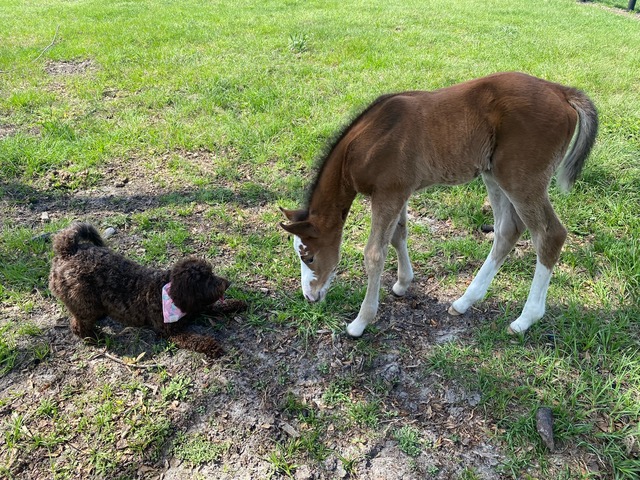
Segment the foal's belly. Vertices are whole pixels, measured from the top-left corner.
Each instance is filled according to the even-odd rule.
[[[419,183],[418,190],[433,185],[458,185],[468,183],[486,171],[490,170],[490,162],[488,158],[476,158],[472,160],[453,157],[445,158],[440,157],[436,161],[429,159],[423,159],[420,163],[416,173]]]

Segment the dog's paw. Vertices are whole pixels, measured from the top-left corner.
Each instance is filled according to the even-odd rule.
[[[84,343],[88,345],[98,346],[104,344],[108,337],[106,334],[99,329],[88,329],[78,333],[74,332],[77,336],[81,338]]]
[[[170,336],[169,339],[180,348],[202,353],[211,358],[218,358],[226,353],[215,339],[208,336],[198,334],[186,333],[178,333]]]
[[[248,308],[248,304],[245,301],[236,299],[224,299],[213,304],[206,313],[214,315],[227,315],[233,313],[237,313],[245,310]]]

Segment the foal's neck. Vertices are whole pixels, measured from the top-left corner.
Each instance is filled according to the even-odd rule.
[[[345,171],[345,152],[341,141],[330,153],[322,167],[311,195],[308,207],[309,217],[320,219],[327,228],[342,228],[354,199],[356,195],[356,191],[348,180],[348,176]]]

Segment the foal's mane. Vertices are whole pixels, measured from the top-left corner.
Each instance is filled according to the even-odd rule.
[[[356,124],[371,110],[385,100],[394,96],[398,95],[398,93],[382,94],[363,110],[350,122],[335,134],[330,141],[326,144],[329,148],[325,147],[316,164],[317,173],[307,192],[305,205],[308,209],[313,193],[317,186],[322,175],[328,159],[333,151],[344,138],[355,124]]]

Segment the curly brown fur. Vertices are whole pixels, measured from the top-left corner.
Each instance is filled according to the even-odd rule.
[[[246,310],[247,306],[246,302],[242,300],[232,299],[226,299],[222,302],[219,302],[213,305],[203,313],[215,316],[220,315],[227,315],[245,310]]]
[[[63,302],[71,314],[70,321],[71,331],[83,338],[96,336],[95,324],[99,320],[108,316],[124,325],[150,328],[180,347],[200,352],[216,358],[223,351],[215,340],[206,336],[180,332],[191,317],[207,310],[222,297],[229,284],[228,280],[214,275],[210,265],[202,259],[187,258],[177,263],[169,270],[159,270],[140,265],[107,248],[97,230],[89,224],[77,223],[58,233],[53,240],[54,257],[49,278],[49,286],[52,293]],[[162,308],[162,287],[171,281],[171,297],[178,308],[187,314],[175,323],[164,323]]]

